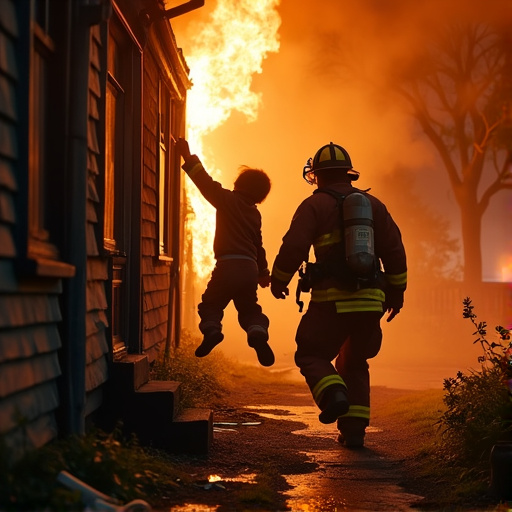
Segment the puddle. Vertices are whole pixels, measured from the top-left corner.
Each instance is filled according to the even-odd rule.
[[[232,482],[245,483],[252,484],[256,482],[256,473],[245,473],[247,474],[242,474],[236,477],[228,478],[223,478],[218,475],[211,475],[207,478],[209,482]]]
[[[396,484],[393,462],[379,455],[372,450],[348,451],[341,448],[336,441],[337,433],[336,424],[323,425],[318,419],[319,410],[315,405],[282,407],[265,404],[247,407],[265,418],[280,420],[284,419],[303,423],[305,427],[292,432],[298,435],[332,440],[332,449],[311,449],[306,446],[303,452],[311,462],[317,463],[318,467],[313,473],[284,475],[291,488],[287,493],[287,504],[292,512],[338,512],[346,510],[375,511],[413,511],[410,505],[421,497],[408,494]],[[366,432],[372,437],[384,432],[380,427],[369,426]]]
[[[348,505],[342,500],[336,500],[333,498],[312,498],[307,501],[301,502],[294,502],[292,506],[289,502],[288,504],[293,512],[339,512],[343,510],[354,510],[349,508]]]
[[[213,506],[202,505],[194,504],[186,504],[174,506],[167,511],[170,512],[215,512],[219,509],[219,505]]]
[[[236,482],[252,484],[255,483],[257,474],[253,473],[246,473],[230,478],[223,478],[222,476],[214,474],[208,476],[206,480],[196,482],[195,485],[208,491],[213,491],[213,492],[226,490],[223,484],[227,482]],[[208,506],[210,505],[187,503],[189,504],[175,505],[169,509],[166,510],[169,512],[215,512],[219,509],[220,505]]]
[[[336,425],[325,425],[319,422],[318,417],[319,411],[316,406],[288,406],[284,409],[279,409],[274,406],[268,405],[259,405],[257,406],[248,406],[247,408],[258,412],[260,416],[271,419],[282,420],[284,416],[288,420],[295,420],[306,424],[306,428],[291,432],[310,437],[317,437],[319,436],[332,438],[337,435]],[[383,430],[377,427],[369,426],[366,430],[367,433],[379,433]]]

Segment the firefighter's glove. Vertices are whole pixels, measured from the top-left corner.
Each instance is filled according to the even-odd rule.
[[[271,288],[271,292],[273,296],[277,299],[285,299],[289,294],[289,290],[287,285],[283,282],[276,279],[272,279],[270,284]]]
[[[263,276],[259,276],[258,281],[259,286],[263,288],[265,288],[269,286],[271,281],[270,275],[265,275]]]
[[[385,321],[390,322],[398,314],[403,306],[404,300],[404,292],[405,291],[391,288],[385,291],[386,298],[383,307],[385,312],[390,313]]]

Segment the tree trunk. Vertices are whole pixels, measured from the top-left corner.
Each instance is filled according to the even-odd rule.
[[[463,279],[466,284],[477,284],[482,282],[482,259],[481,236],[481,228],[482,216],[479,211],[476,199],[468,198],[463,198],[458,201],[461,218],[461,225],[464,263],[463,270]]]

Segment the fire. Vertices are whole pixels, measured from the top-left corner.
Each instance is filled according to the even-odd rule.
[[[504,282],[512,283],[512,260],[507,263],[502,265],[501,272],[502,274],[501,281]]]
[[[253,74],[262,72],[262,62],[269,52],[277,52],[279,48],[278,30],[280,25],[280,18],[276,8],[281,0],[219,0],[205,25],[198,28],[197,35],[186,58],[193,84],[187,98],[187,135],[192,153],[198,154],[207,170],[214,178],[219,179],[220,171],[216,170],[213,162],[209,161],[203,149],[203,138],[228,120],[234,110],[245,115],[249,121],[255,121],[262,96],[250,90]],[[187,235],[193,239],[192,257],[193,271],[199,279],[205,278],[213,266],[213,238],[215,227],[215,213],[213,207],[205,201],[191,181],[186,179],[186,191],[193,213],[187,221]],[[228,189],[230,184],[222,183]]]

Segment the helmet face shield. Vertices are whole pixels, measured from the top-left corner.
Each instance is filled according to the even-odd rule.
[[[359,173],[353,169],[350,157],[347,151],[342,147],[331,142],[320,148],[313,158],[308,159],[306,166],[303,169],[303,177],[308,183],[312,185],[317,183],[316,171],[331,169],[334,170],[339,170],[350,177],[353,182],[359,178]]]
[[[315,173],[313,169],[312,168],[312,158],[309,158],[306,164],[303,169],[303,177],[308,184],[313,185],[317,183],[317,181]]]

